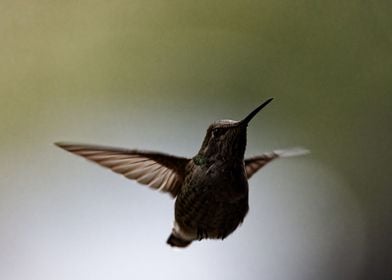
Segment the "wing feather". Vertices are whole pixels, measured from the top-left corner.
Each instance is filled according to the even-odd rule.
[[[58,146],[74,154],[81,156],[102,166],[108,168],[117,173],[124,175],[126,178],[135,180],[142,184],[147,185],[153,188],[161,191],[170,193],[174,197],[178,194],[185,176],[185,168],[189,161],[187,158],[178,157],[156,152],[147,151],[131,150],[109,147],[82,144],[60,143],[54,143]]]
[[[288,157],[295,156],[304,155],[309,153],[309,150],[299,147],[295,147],[297,148],[293,148],[281,150],[276,150],[272,152],[262,154],[262,155],[249,158],[245,159],[245,169],[247,176],[248,179],[251,178],[254,173],[255,173],[264,166],[273,160],[279,157]]]

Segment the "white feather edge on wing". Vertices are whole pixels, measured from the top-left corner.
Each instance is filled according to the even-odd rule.
[[[273,153],[277,155],[279,157],[289,157],[300,156],[305,155],[310,153],[310,150],[307,149],[302,147],[292,147],[294,148],[282,149],[274,150]]]

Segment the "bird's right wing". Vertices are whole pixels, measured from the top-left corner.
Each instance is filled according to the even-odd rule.
[[[261,168],[273,160],[280,157],[288,157],[295,156],[304,155],[309,153],[309,150],[303,148],[297,147],[295,148],[288,149],[282,150],[276,150],[272,152],[262,154],[262,155],[249,158],[245,159],[245,168],[246,174],[248,179]]]
[[[81,144],[59,143],[54,143],[58,146],[74,154],[81,156],[102,166],[110,169],[115,172],[123,175],[129,179],[134,179],[140,183],[170,194],[174,197],[178,194],[185,176],[185,168],[189,161],[187,158],[178,157],[156,152],[147,151],[129,150],[118,148]]]

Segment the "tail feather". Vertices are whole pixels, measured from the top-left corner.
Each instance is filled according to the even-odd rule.
[[[172,233],[167,240],[167,244],[168,244],[173,247],[185,248],[186,247],[190,245],[192,241],[182,239],[182,238],[176,236]]]

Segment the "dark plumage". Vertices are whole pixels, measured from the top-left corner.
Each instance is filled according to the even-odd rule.
[[[299,155],[308,152],[301,148],[271,152],[244,160],[244,156],[246,145],[246,132],[249,121],[265,106],[273,99],[268,99],[241,121],[222,120],[211,124],[207,131],[204,141],[197,155],[191,159],[154,152],[131,150],[91,145],[60,143],[55,144],[68,151],[86,158],[138,182],[159,190],[170,193],[176,199],[175,206],[175,218],[173,230],[167,241],[171,246],[186,247],[193,241],[208,238],[223,239],[233,232],[243,221],[248,211],[248,179],[258,170],[266,164],[277,157]]]

